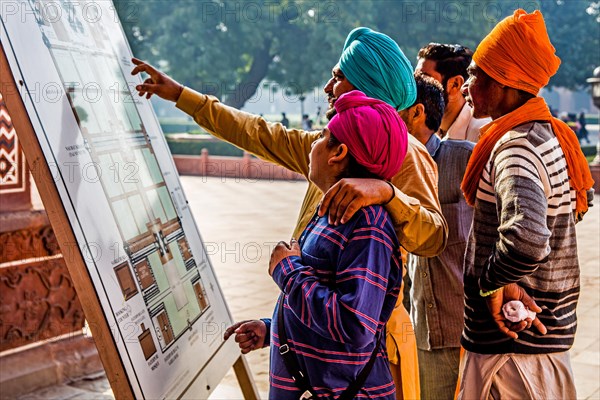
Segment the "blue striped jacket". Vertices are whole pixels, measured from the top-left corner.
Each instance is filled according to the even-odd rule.
[[[356,377],[370,358],[378,332],[383,331],[396,302],[402,278],[402,271],[398,240],[388,215],[383,206],[371,206],[362,209],[346,224],[339,226],[328,225],[326,217],[312,219],[299,240],[302,254],[285,258],[274,269],[273,278],[282,291],[284,298],[284,319],[290,348],[295,352],[301,368],[320,398],[337,398]],[[271,328],[270,400],[298,399],[300,394],[289,374],[278,351],[279,343],[276,306]],[[387,359],[384,336],[379,334],[381,341],[376,362],[357,398],[395,399],[395,389]]]

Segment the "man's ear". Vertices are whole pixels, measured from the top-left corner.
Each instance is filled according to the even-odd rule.
[[[348,153],[348,146],[342,143],[335,147],[335,149],[330,156],[328,163],[329,165],[333,165],[342,162],[346,157]]]
[[[425,117],[425,109],[423,103],[419,103],[412,107],[412,116],[411,116],[413,120],[417,120]]]
[[[463,85],[465,81],[464,77],[460,75],[455,75],[457,76],[452,77],[447,81],[446,88],[446,92],[449,96],[457,94],[461,94],[461,88]]]

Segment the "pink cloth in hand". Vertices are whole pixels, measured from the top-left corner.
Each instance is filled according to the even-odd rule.
[[[508,302],[503,305],[502,310],[505,317],[509,322],[517,323],[529,318],[532,320],[536,318],[536,313],[526,308],[522,302],[518,300],[514,300]]]

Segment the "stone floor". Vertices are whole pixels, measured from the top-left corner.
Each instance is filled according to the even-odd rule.
[[[267,265],[272,246],[280,240],[289,240],[306,185],[304,182],[260,181],[224,178],[181,177],[182,182],[227,302],[236,320],[270,316],[279,290],[267,274]],[[578,238],[581,269],[582,291],[578,309],[579,325],[575,344],[572,350],[572,362],[579,399],[600,399],[600,223],[600,203],[598,199],[583,222],[578,225]],[[105,376],[98,376],[72,383],[48,388],[23,396],[19,399],[112,399],[113,395]],[[249,354],[247,358],[262,398],[267,398],[268,388],[268,351],[263,349]],[[229,371],[209,399],[241,399],[242,395],[232,371]]]

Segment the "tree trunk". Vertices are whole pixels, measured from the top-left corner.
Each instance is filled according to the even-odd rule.
[[[269,66],[273,58],[270,54],[272,39],[268,38],[263,41],[263,46],[255,51],[253,55],[253,59],[251,67],[247,75],[245,76],[240,84],[235,87],[234,91],[226,94],[226,98],[224,103],[235,108],[239,109],[244,106],[245,102],[255,94],[258,87],[267,74]]]

